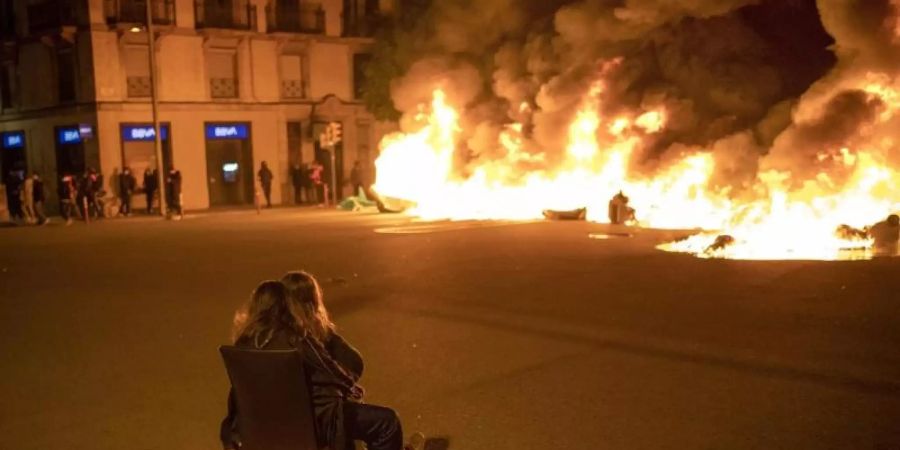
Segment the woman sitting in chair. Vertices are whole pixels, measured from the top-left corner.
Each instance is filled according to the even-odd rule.
[[[299,349],[310,378],[315,420],[315,428],[319,446],[339,450],[351,448],[353,440],[363,440],[369,450],[401,450],[403,446],[402,430],[398,416],[389,408],[359,403],[365,393],[357,381],[362,371],[362,360],[358,353],[335,334],[321,301],[321,289],[313,277],[303,272],[292,272],[284,278],[296,277],[297,282],[290,291],[281,281],[265,281],[255,289],[249,302],[236,313],[233,336],[235,346],[262,349],[280,350],[294,348]],[[222,423],[220,436],[225,449],[240,449],[238,430],[239,413],[232,389],[228,402],[228,414]],[[316,307],[311,308],[307,305],[311,300]],[[339,360],[352,367],[344,367]],[[307,296],[311,291],[315,297]]]

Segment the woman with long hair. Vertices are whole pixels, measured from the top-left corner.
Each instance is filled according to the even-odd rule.
[[[310,341],[314,342],[354,380],[358,381],[362,374],[364,366],[361,354],[336,332],[336,327],[331,320],[324,304],[322,288],[315,277],[307,271],[292,271],[285,274],[280,281],[288,288],[288,302],[293,315],[310,335]],[[378,442],[378,434],[383,432],[385,425],[395,422],[395,413],[388,408],[351,402],[345,402],[340,413],[344,417],[345,432],[351,440],[363,440],[369,449],[388,447],[374,446],[369,442]],[[327,405],[320,405],[314,399],[314,405],[317,410],[327,408]],[[393,445],[399,445],[402,440]]]
[[[352,346],[336,332],[336,326],[331,320],[323,300],[323,292],[319,283],[313,275],[305,271],[297,271],[287,272],[280,280],[287,287],[289,296],[289,303],[293,313],[313,337],[325,347],[329,354],[334,359],[345,369],[358,380],[362,376],[364,365],[362,357],[358,350]]]
[[[278,281],[264,281],[254,291],[249,301],[237,311],[234,322],[233,339],[235,346],[259,349],[299,349],[310,378],[317,439],[319,446],[339,450],[352,448],[352,440],[363,440],[369,450],[401,450],[403,446],[402,430],[399,419],[394,411],[388,408],[360,403],[365,391],[357,383],[358,375],[344,368],[329,352],[317,336],[318,332],[309,326],[309,316],[291,300],[292,295],[284,284]],[[236,449],[240,447],[240,437],[237,432],[238,428],[239,412],[232,389],[228,402],[228,414],[221,424],[220,437],[225,449]]]

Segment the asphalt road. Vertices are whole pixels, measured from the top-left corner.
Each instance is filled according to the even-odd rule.
[[[289,209],[194,216],[180,222],[139,219],[84,225],[0,229],[0,450],[215,450],[228,384],[216,347],[228,341],[232,313],[258,282],[297,268],[310,269],[325,281],[326,300],[342,334],[362,351],[368,364],[363,379],[371,401],[396,407],[407,429],[450,438],[451,450],[633,449],[900,449],[900,258],[857,262],[755,262],[704,260],[654,250],[668,233],[644,231],[627,238],[588,240],[588,233],[609,231],[605,226],[582,223],[466,223],[418,224],[401,217]]]

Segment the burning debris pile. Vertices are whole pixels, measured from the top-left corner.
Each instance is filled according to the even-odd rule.
[[[583,211],[588,221],[631,222],[647,227],[709,230],[662,248],[704,256],[757,259],[835,259],[848,249],[870,248],[873,239],[862,230],[900,207],[900,0],[731,0],[676,2],[659,0],[587,1],[492,0],[478,3],[450,0],[433,3],[435,22],[415,31],[421,57],[392,86],[393,103],[404,113],[400,132],[386,137],[381,144],[374,189],[382,196],[415,205],[408,211],[426,219],[536,219],[548,212]],[[621,193],[628,195],[627,209],[613,211],[611,200]]]

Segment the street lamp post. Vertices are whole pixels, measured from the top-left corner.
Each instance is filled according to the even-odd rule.
[[[165,203],[166,193],[165,179],[162,147],[161,142],[161,136],[162,132],[159,121],[158,114],[158,99],[157,95],[158,89],[156,75],[156,68],[157,64],[155,50],[154,28],[151,4],[152,0],[144,0],[146,7],[146,28],[148,35],[148,45],[150,65],[151,103],[152,118],[154,131],[154,144],[157,163],[157,178],[159,197],[160,213],[164,218],[167,212]]]

